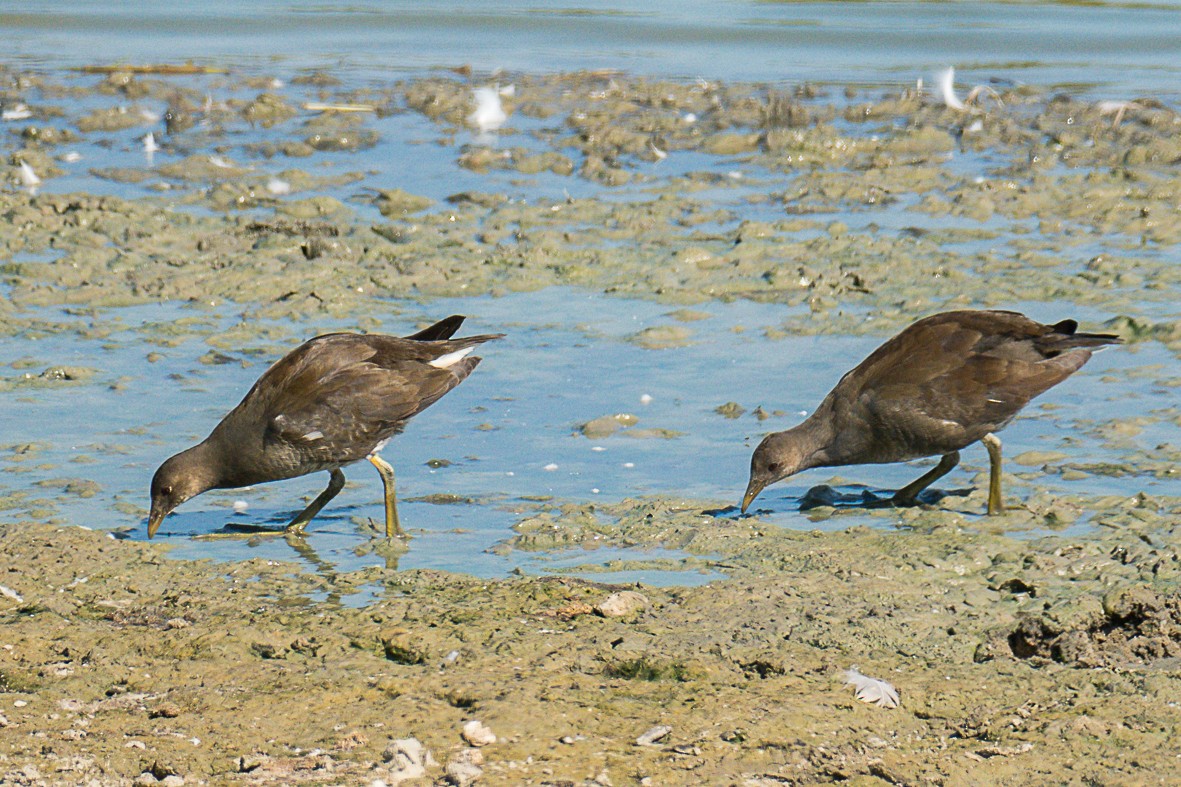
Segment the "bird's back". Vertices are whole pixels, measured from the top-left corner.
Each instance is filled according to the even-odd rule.
[[[401,431],[406,421],[442,397],[469,375],[481,359],[465,355],[478,344],[499,337],[487,335],[444,340],[376,335],[337,333],[315,337],[284,356],[262,375],[235,409],[215,429],[210,440],[232,442],[238,468],[228,482],[235,486],[290,477],[339,466],[364,458],[380,443]],[[457,325],[442,328],[454,332]]]
[[[957,450],[1006,425],[1031,399],[1065,379],[1089,359],[1092,347],[1120,341],[1110,334],[1076,334],[1077,323],[1067,320],[1049,327],[1011,311],[957,311],[938,314],[918,321],[882,345],[840,381],[824,402],[834,413],[836,453],[860,453],[859,462],[891,462]]]

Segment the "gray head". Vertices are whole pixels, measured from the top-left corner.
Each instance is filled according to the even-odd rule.
[[[744,513],[762,490],[769,485],[792,475],[813,465],[809,462],[813,452],[806,441],[794,429],[767,435],[755,450],[751,460],[750,477],[740,510]]]
[[[152,538],[165,517],[180,504],[215,486],[216,481],[212,477],[212,467],[203,460],[201,444],[169,458],[158,468],[151,482],[151,505],[148,523],[148,537]]]

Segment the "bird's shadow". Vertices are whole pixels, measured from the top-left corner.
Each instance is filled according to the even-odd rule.
[[[805,512],[822,507],[830,507],[840,510],[871,510],[888,508],[911,507],[898,504],[893,500],[895,490],[875,489],[861,485],[851,485],[838,489],[825,483],[809,488],[798,500],[795,510]],[[926,489],[918,497],[913,506],[937,506],[944,498],[957,497],[966,497],[973,493],[973,488],[960,489]],[[777,513],[782,507],[760,507],[743,514],[737,504],[717,509],[707,510],[701,513],[717,517],[740,519]],[[790,502],[791,498],[786,498],[784,502]]]

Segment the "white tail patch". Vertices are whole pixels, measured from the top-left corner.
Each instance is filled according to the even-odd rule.
[[[309,441],[313,441],[318,440],[323,438],[323,433],[318,430],[314,430],[303,435],[303,439]]]
[[[458,362],[473,351],[475,347],[468,347],[441,356],[429,362],[431,366],[444,369],[449,368]]]

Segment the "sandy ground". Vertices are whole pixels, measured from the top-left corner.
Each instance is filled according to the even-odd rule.
[[[541,549],[595,542],[674,546],[729,578],[694,589],[617,587],[557,577],[486,581],[450,574],[376,569],[325,577],[282,563],[211,564],[168,560],[164,547],[16,518],[0,523],[0,782],[15,784],[393,784],[411,779],[459,784],[1117,784],[1176,783],[1181,712],[1180,502],[1134,494],[1123,497],[1037,497],[994,524],[979,519],[980,494],[902,513],[897,528],[800,533],[709,512],[718,501],[646,499],[593,509],[573,502],[520,522],[504,549]],[[1110,326],[1130,340],[1181,340],[1178,324],[1144,317],[1144,305],[1171,301],[1181,274],[1168,252],[1179,243],[1176,113],[1147,101],[1112,112],[1074,99],[1018,90],[985,107],[956,112],[913,94],[827,104],[751,86],[679,85],[586,74],[520,80],[511,111],[563,125],[551,149],[456,147],[461,167],[554,173],[620,187],[643,181],[643,168],[671,150],[734,158],[747,168],[791,177],[789,190],[742,198],[783,210],[776,221],[749,222],[697,192],[740,188],[725,176],[687,174],[644,185],[640,201],[517,201],[500,194],[458,194],[445,205],[393,190],[372,199],[386,221],[374,224],[331,196],[276,200],[247,167],[211,167],[203,154],[158,169],[177,194],[137,199],[8,191],[0,195],[4,256],[50,254],[58,263],[4,262],[4,331],[53,330],[23,307],[85,305],[100,323],[121,305],[162,299],[237,300],[247,308],[238,331],[208,338],[213,347],[267,342],[250,328],[252,318],[358,314],[382,294],[452,295],[571,285],[673,302],[747,298],[807,307],[784,332],[882,332],[936,306],[1053,299],[1125,315]],[[294,128],[292,102],[259,89],[258,99],[221,105],[222,120],[277,128],[269,155],[291,157],[370,144],[362,119],[327,116]],[[325,98],[419,111],[449,135],[470,110],[468,88],[444,77],[396,85],[387,96],[325,87]],[[34,104],[35,119],[6,165],[15,183],[23,161],[51,179],[62,142],[127,120],[102,110],[66,121],[59,107]],[[114,74],[97,91],[123,102],[164,95],[182,119],[204,100],[157,79]],[[812,213],[873,210],[902,200],[946,229],[850,227]],[[902,701],[895,709],[860,702],[844,678],[849,667],[894,685]],[[994,176],[983,180],[948,165],[950,151],[980,154]],[[1162,445],[1153,458],[1127,454],[1147,472],[1170,472],[1177,450]],[[295,190],[347,186],[347,176],[328,184],[294,167],[283,176]],[[1078,534],[1041,535],[1086,511],[1090,524]],[[216,133],[178,122],[174,133],[212,146]],[[42,79],[36,87],[67,104],[74,86]],[[340,602],[360,587],[376,599],[360,610]],[[862,135],[836,128],[835,120],[868,126]],[[126,183],[135,170],[99,174]]]

